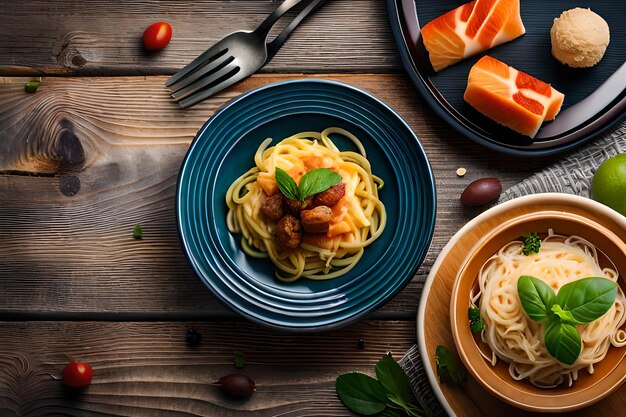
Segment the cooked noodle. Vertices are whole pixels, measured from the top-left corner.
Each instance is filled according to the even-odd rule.
[[[378,197],[378,189],[382,188],[384,182],[374,175],[361,142],[351,133],[339,128],[329,128],[321,132],[304,132],[288,137],[270,148],[271,138],[264,140],[256,151],[254,158],[255,166],[232,183],[227,192],[226,201],[229,209],[227,217],[228,229],[233,233],[240,233],[242,249],[248,255],[261,258],[269,257],[277,269],[276,277],[283,281],[290,282],[302,277],[319,280],[331,279],[343,275],[352,269],[362,256],[365,248],[378,238],[383,231],[386,221],[385,207]],[[267,196],[279,192],[274,178],[275,166],[284,169],[297,181],[305,172],[317,168],[329,168],[337,172],[346,184],[345,195],[333,208],[333,218],[328,232],[324,234],[303,234],[302,242],[296,250],[282,253],[275,239],[274,231],[276,224],[265,219],[260,210]],[[359,152],[340,151],[329,137],[333,134],[342,135],[353,142]]]
[[[472,303],[479,306],[485,325],[480,337],[491,348],[491,357],[484,357],[495,366],[498,357],[508,363],[511,376],[518,381],[527,378],[533,385],[545,388],[555,387],[566,381],[570,387],[577,378],[579,371],[585,369],[591,374],[594,370],[594,364],[602,360],[611,345],[618,347],[626,345],[626,332],[621,328],[625,321],[626,298],[619,287],[614,305],[600,318],[588,324],[577,326],[582,342],[582,351],[572,366],[561,363],[548,352],[543,340],[544,325],[529,319],[524,312],[517,293],[517,279],[524,274],[543,279],[555,292],[566,283],[591,276],[604,277],[616,282],[619,274],[615,269],[600,267],[597,250],[591,243],[577,236],[562,236],[553,234],[551,229],[542,243],[539,253],[526,256],[522,252],[523,242],[515,241],[506,245],[483,265],[478,277],[480,290],[477,294],[470,294]]]

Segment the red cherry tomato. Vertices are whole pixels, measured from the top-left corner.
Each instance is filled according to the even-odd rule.
[[[145,49],[149,50],[154,51],[162,49],[168,45],[171,39],[172,35],[172,28],[169,23],[165,22],[155,22],[146,29],[143,34],[143,41]]]
[[[70,360],[63,370],[63,382],[67,385],[74,388],[80,388],[89,385],[92,379],[93,371],[90,365],[86,363],[82,362],[77,362]]]

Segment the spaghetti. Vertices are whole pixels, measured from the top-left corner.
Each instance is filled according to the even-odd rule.
[[[491,350],[491,356],[482,354],[494,366],[499,358],[509,364],[509,372],[516,381],[528,378],[533,385],[544,388],[555,387],[567,381],[570,387],[578,377],[579,370],[586,369],[593,374],[595,364],[603,359],[611,345],[618,347],[626,345],[626,332],[622,328],[625,321],[626,298],[619,286],[615,303],[602,317],[588,324],[577,326],[582,342],[582,350],[577,360],[571,365],[562,364],[548,352],[543,340],[544,324],[537,323],[526,316],[517,293],[517,279],[524,274],[540,278],[556,291],[565,284],[590,276],[605,277],[615,282],[619,279],[616,269],[600,267],[597,249],[589,242],[577,236],[559,236],[550,231],[543,241],[539,253],[527,256],[522,253],[523,242],[515,241],[504,246],[483,265],[478,275],[479,293],[469,295],[473,304],[480,302],[480,312],[485,324],[480,336]]]
[[[302,132],[289,137],[270,147],[271,138],[264,139],[254,155],[255,166],[234,181],[227,191],[226,202],[228,206],[227,225],[230,232],[240,234],[242,250],[250,256],[261,258],[269,257],[276,268],[276,276],[280,281],[291,282],[303,277],[316,280],[332,279],[345,274],[353,268],[363,255],[364,249],[382,234],[386,221],[386,210],[378,195],[378,191],[383,185],[383,180],[373,175],[365,150],[358,138],[346,130],[338,128],[329,128],[321,132]],[[262,206],[269,197],[281,192],[275,178],[275,172],[277,167],[287,172],[297,182],[306,172],[319,168],[327,168],[339,174],[345,186],[345,194],[332,208],[332,217],[326,233],[302,233],[301,242],[298,247],[292,250],[281,248],[276,239],[277,223],[263,215]],[[333,134],[342,136],[352,141],[358,151],[340,151],[330,138]]]

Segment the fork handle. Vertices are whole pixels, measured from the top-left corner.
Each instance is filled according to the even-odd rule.
[[[254,32],[260,35],[265,39],[266,39],[275,23],[288,11],[292,8],[304,0],[285,0],[282,4],[271,13],[260,25]]]
[[[270,61],[285,42],[292,32],[299,24],[303,19],[323,5],[328,0],[308,0],[309,4],[290,22],[274,40],[268,43],[268,56],[266,60],[266,63]]]

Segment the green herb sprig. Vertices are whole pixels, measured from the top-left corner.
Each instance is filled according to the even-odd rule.
[[[417,398],[419,405],[412,402],[413,396],[408,378],[398,363],[389,355],[384,355],[376,365],[375,370],[377,379],[361,373],[355,372],[340,375],[336,380],[336,392],[343,404],[353,412],[362,415],[374,415],[388,417],[396,417],[405,416],[416,417],[431,416],[432,412],[421,399]]]
[[[341,181],[341,176],[335,172],[327,168],[320,168],[309,171],[302,176],[298,186],[294,179],[285,171],[280,168],[276,167],[275,172],[275,178],[281,192],[288,198],[295,201],[303,201],[307,198],[324,191],[335,185]]]
[[[438,345],[435,352],[435,356],[437,368],[437,373],[440,383],[451,382],[457,384],[462,383],[465,379],[465,373],[455,356],[454,357],[444,345]]]
[[[517,283],[518,295],[522,306],[528,317],[534,321],[547,324],[544,333],[544,339],[547,350],[551,355],[564,364],[570,365],[574,363],[580,354],[582,343],[579,333],[575,326],[589,323],[603,316],[610,308],[614,304],[617,293],[617,284],[609,279],[598,277],[588,277],[563,285],[556,294],[551,287],[541,280],[535,277],[524,275],[519,278]]]
[[[536,232],[532,232],[530,233],[526,233],[522,235],[523,240],[524,238],[523,248],[522,248],[524,255],[528,256],[532,253],[539,253],[541,245],[541,240]]]
[[[484,327],[484,322],[480,315],[480,309],[475,306],[471,306],[468,310],[468,316],[470,327],[472,333],[478,333],[482,331]]]
[[[234,366],[239,369],[243,369],[245,365],[246,361],[245,355],[241,352],[239,351],[235,351],[234,354]]]
[[[133,238],[139,240],[143,238],[143,232],[141,226],[138,224],[134,226],[133,231]]]
[[[32,80],[25,83],[24,88],[25,92],[29,93],[30,94],[35,93],[39,87],[41,83],[41,81]]]

